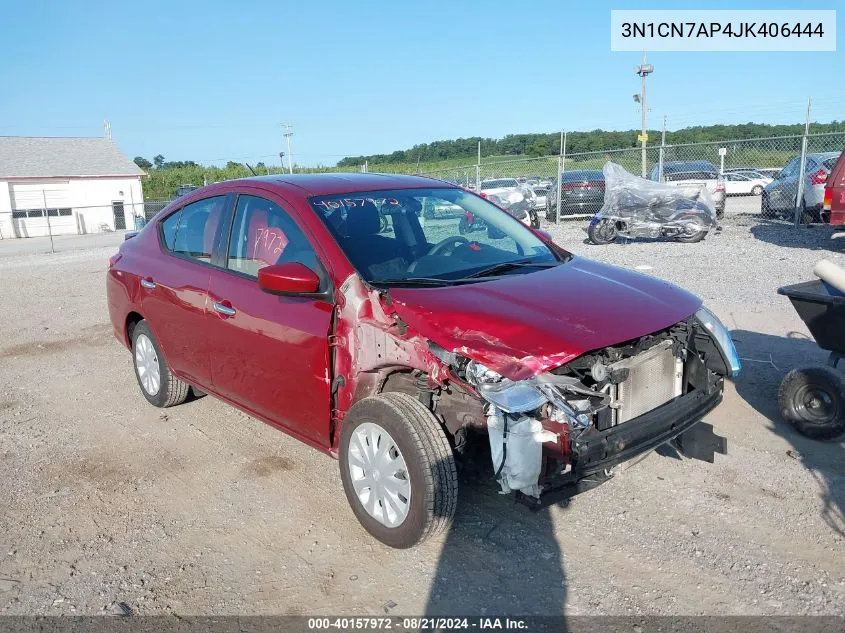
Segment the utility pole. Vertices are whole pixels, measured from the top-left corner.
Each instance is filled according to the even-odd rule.
[[[654,71],[653,65],[647,63],[646,51],[643,52],[642,64],[635,67],[635,71],[641,78],[641,93],[638,95],[634,95],[634,101],[641,103],[642,119],[642,127],[639,139],[642,145],[642,163],[641,174],[644,179],[647,174],[647,110],[647,76]]]
[[[291,138],[293,134],[292,130],[292,126],[289,124],[282,124],[285,129],[284,135],[286,139],[287,143],[288,170],[289,174],[293,174],[293,155],[291,145]]]

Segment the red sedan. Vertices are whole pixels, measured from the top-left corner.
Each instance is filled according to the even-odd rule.
[[[215,184],[181,197],[161,212],[111,258],[107,278],[108,304],[116,338],[131,350],[141,394],[159,408],[181,404],[191,392],[207,392],[339,459],[344,490],[358,519],[373,536],[393,547],[408,547],[445,528],[453,516],[457,498],[456,457],[486,429],[495,477],[502,489],[537,507],[606,480],[616,464],[673,439],[689,455],[711,460],[725,446],[700,419],[722,399],[723,379],[739,372],[739,361],[727,330],[693,295],[656,279],[574,256],[478,195],[447,183],[419,177],[367,174],[328,174],[261,177]],[[480,219],[485,230],[462,236],[458,225],[467,212]],[[456,211],[421,222],[421,209],[428,204]]]

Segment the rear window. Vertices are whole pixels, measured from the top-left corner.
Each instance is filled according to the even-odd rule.
[[[825,160],[821,163],[828,171],[832,171],[837,163],[840,157],[833,157]]]
[[[563,177],[563,182],[604,181],[604,175],[602,171],[596,170],[582,170],[580,171],[564,172]]]

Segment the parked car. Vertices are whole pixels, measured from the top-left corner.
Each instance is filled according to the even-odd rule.
[[[728,172],[723,175],[725,183],[725,191],[726,195],[752,195],[756,196],[761,195],[766,185],[772,182],[771,178],[761,176],[755,177],[753,172]]]
[[[340,460],[342,486],[357,519],[376,538],[392,547],[409,547],[449,526],[458,498],[455,458],[486,429],[496,477],[503,491],[518,491],[517,498],[537,508],[607,479],[613,467],[673,439],[684,454],[711,461],[726,446],[701,419],[721,402],[725,380],[741,368],[727,328],[694,295],[655,278],[572,255],[478,195],[435,179],[363,173],[265,176],[225,182],[203,188],[171,203],[110,258],[106,281],[107,302],[115,337],[129,349],[141,394],[152,406],[167,407],[183,403],[191,391],[208,393]],[[484,222],[488,231],[461,237],[457,220],[420,224],[416,210],[427,197],[458,206]],[[379,215],[390,215],[391,231],[385,233]]]
[[[498,179],[485,179],[481,181],[480,191],[486,193],[491,193],[495,194],[511,190],[518,189],[521,185],[516,178],[500,178]]]
[[[805,162],[804,185],[802,199],[799,204],[798,197],[800,170],[800,156],[793,157],[779,173],[774,181],[765,187],[761,199],[761,211],[764,215],[769,214],[791,217],[798,205],[803,222],[818,222],[823,221],[822,215],[825,186],[828,176],[839,158],[841,152],[807,153]]]
[[[725,182],[715,165],[709,161],[699,160],[673,161],[665,162],[663,166],[663,180],[668,183],[674,184],[678,186],[703,186],[707,188],[715,206],[717,218],[721,218],[724,213],[726,199]],[[650,179],[655,181],[659,180],[659,166],[655,165],[650,175]]]
[[[599,170],[575,170],[563,172],[560,189],[562,193],[560,216],[580,214],[594,215],[603,206],[605,191],[605,181],[603,172]],[[546,220],[555,221],[557,212],[557,194],[558,188],[554,183],[548,190],[546,198]]]
[[[538,183],[531,186],[532,189],[536,197],[535,204],[536,209],[546,209],[546,198],[548,194],[549,187],[543,186]]]
[[[839,158],[828,176],[825,186],[823,201],[823,219],[833,225],[839,227],[845,227],[845,152],[843,152]]]
[[[517,178],[482,179],[480,190],[481,196],[491,198],[491,200],[528,225],[539,229],[539,215],[534,211],[537,207],[533,188],[525,184],[520,183]],[[525,201],[531,201],[527,205]]]
[[[176,194],[175,194],[177,198],[188,194],[200,188],[196,185],[189,184],[179,185],[176,190]]]

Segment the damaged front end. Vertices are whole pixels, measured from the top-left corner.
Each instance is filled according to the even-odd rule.
[[[545,505],[607,480],[613,467],[673,439],[685,454],[712,462],[716,452],[726,453],[725,441],[699,420],[721,402],[724,377],[738,374],[739,360],[724,326],[704,307],[693,316],[665,330],[628,342],[587,353],[549,372],[518,381],[510,380],[476,361],[468,361],[458,370],[464,379],[475,388],[486,404],[486,418],[495,476],[503,492],[517,491],[520,499],[534,506]]]

